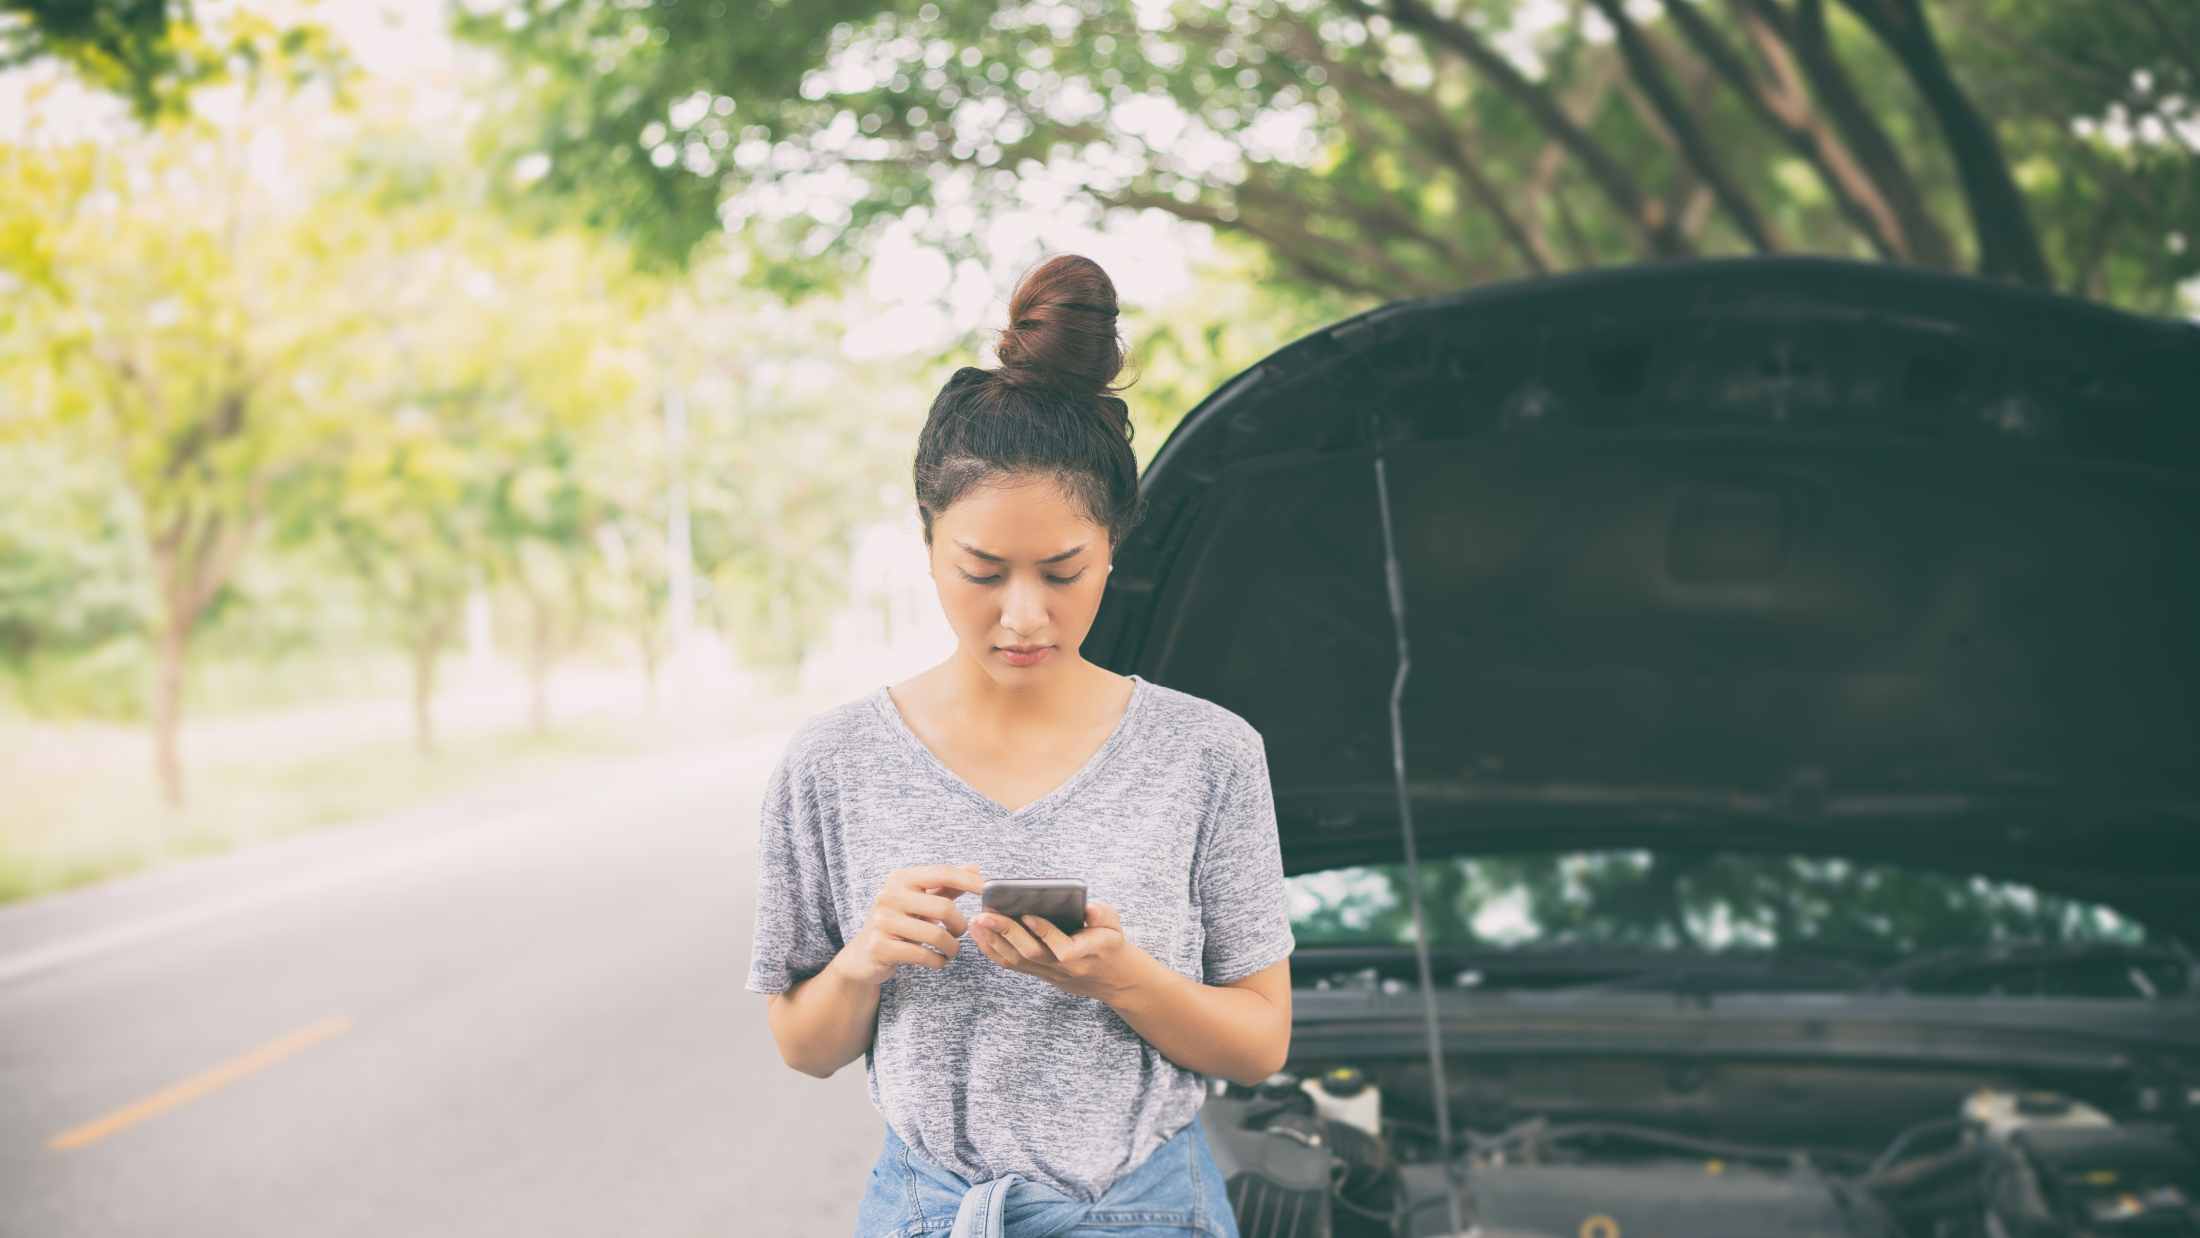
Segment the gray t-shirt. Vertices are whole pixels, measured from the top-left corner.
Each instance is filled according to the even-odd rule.
[[[761,810],[757,903],[748,991],[771,994],[821,970],[862,927],[888,872],[911,865],[976,863],[983,877],[1077,877],[1121,914],[1126,939],[1167,966],[1210,985],[1236,980],[1286,958],[1294,949],[1264,739],[1236,712],[1136,675],[1130,703],[1112,735],[1081,769],[1043,798],[1011,813],[951,772],[911,731],[884,687],[804,721],[768,782]],[[1166,1058],[1108,1006],[992,962],[966,934],[945,970],[903,964],[882,987],[874,1041],[865,1058],[871,1101],[890,1126],[915,1150],[975,1184],[1013,1171],[1089,1203],[1197,1115],[1210,1081]],[[979,911],[981,896],[973,891],[955,899],[966,919]]]

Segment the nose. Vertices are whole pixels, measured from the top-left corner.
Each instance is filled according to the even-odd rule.
[[[1013,636],[1003,644],[1044,643],[1047,629],[1047,608],[1043,582],[1014,578],[1007,583],[1003,598],[1002,625]]]

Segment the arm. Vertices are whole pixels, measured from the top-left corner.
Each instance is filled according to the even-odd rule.
[[[1292,1021],[1288,958],[1232,982],[1218,985],[1204,984],[1141,953],[1144,977],[1121,996],[1107,1002],[1133,1029],[1171,1061],[1188,1070],[1222,1077],[1251,1087],[1281,1068],[1288,1057]]]
[[[768,999],[768,1021],[783,1060],[797,1071],[819,1078],[828,1078],[870,1048],[875,1034],[880,985],[845,977],[831,965]]]
[[[945,969],[956,953],[965,924],[950,895],[983,890],[977,866],[919,865],[889,873],[861,930],[844,944],[826,909],[831,897],[822,888],[797,901],[784,918],[769,913],[771,907],[788,903],[782,865],[763,867],[765,896],[759,899],[755,953],[748,988],[769,994],[768,1021],[783,1061],[800,1072],[826,1079],[874,1045],[882,988],[903,965]],[[767,824],[766,838],[774,855],[797,855],[783,824]]]
[[[858,974],[841,965],[846,948],[833,909],[833,888],[825,840],[815,821],[804,817],[792,792],[799,753],[792,743],[767,781],[759,816],[755,915],[747,990],[768,995],[768,1024],[780,1056],[789,1067],[819,1078],[827,1078],[871,1046],[879,1002],[879,984],[855,981]]]
[[[1265,742],[1247,727],[1247,743],[1217,809],[1203,829],[1190,880],[1203,925],[1203,955],[1190,975],[1142,954],[1133,984],[1108,1003],[1147,1041],[1182,1068],[1253,1085],[1281,1068],[1288,1056],[1293,1019],[1288,956],[1294,947]]]

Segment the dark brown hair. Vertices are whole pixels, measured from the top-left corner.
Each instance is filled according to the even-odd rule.
[[[1118,311],[1114,285],[1097,263],[1080,255],[1064,254],[1045,259],[1022,277],[1009,302],[1009,325],[998,333],[998,369],[963,366],[953,373],[935,398],[919,438],[914,468],[915,492],[927,546],[933,519],[977,486],[1035,474],[1058,481],[1090,520],[1107,530],[1111,548],[1134,528],[1142,514],[1128,405],[1114,393],[1129,384],[1112,383],[1127,359],[1116,329]]]

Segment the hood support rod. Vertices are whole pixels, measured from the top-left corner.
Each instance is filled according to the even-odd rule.
[[[1475,1238],[1483,1232],[1473,1219],[1472,1196],[1467,1184],[1464,1158],[1453,1156],[1450,1120],[1451,1099],[1444,1072],[1444,1056],[1432,980],[1428,941],[1422,912],[1417,854],[1405,773],[1405,754],[1400,705],[1410,667],[1402,576],[1395,546],[1385,461],[1379,446],[1374,457],[1374,471],[1382,525],[1387,592],[1397,648],[1397,667],[1392,686],[1389,709],[1396,800],[1403,833],[1414,938],[1440,1146],[1449,1198],[1450,1232],[1463,1238]]]

